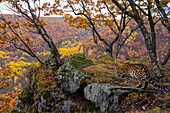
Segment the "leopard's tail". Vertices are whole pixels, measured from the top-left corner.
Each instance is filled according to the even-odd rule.
[[[169,91],[170,90],[170,86],[162,85],[157,84],[157,83],[152,80],[150,81],[148,81],[152,86],[159,90],[165,91]]]

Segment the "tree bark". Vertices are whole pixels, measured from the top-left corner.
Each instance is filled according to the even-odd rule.
[[[170,43],[169,41],[169,46],[168,51],[163,60],[161,63],[161,65],[164,65],[162,66],[166,65],[166,64],[168,61],[170,57]]]
[[[55,64],[56,66],[60,66],[61,65],[60,56],[61,56],[58,51],[58,50],[52,41],[52,47],[50,49],[53,60],[54,58]]]
[[[114,59],[117,59],[118,56],[121,48],[122,47],[118,44],[114,54]]]
[[[109,53],[109,57],[112,57],[113,59],[113,51],[112,47],[112,46],[108,48],[110,49],[106,49],[106,53],[107,51]]]
[[[134,16],[137,18],[134,18],[135,20],[139,25],[140,26],[140,30],[141,30],[144,37],[146,47],[148,51],[151,61],[153,68],[153,74],[157,76],[157,77],[161,77],[162,76],[158,61],[157,61],[156,46],[155,35],[151,35],[152,37],[152,41],[150,35],[147,29],[144,25],[144,23],[142,19],[143,18],[138,17],[140,16]],[[151,34],[154,34],[154,32],[153,30]]]

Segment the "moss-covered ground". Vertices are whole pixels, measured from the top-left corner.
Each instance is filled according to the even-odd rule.
[[[149,91],[138,93],[133,93],[129,94],[127,98],[123,101],[120,107],[120,111],[124,112],[128,112],[135,113],[133,112],[139,113],[137,112],[144,113],[154,113],[152,112],[161,113],[170,113],[170,92],[165,92],[154,89],[150,84],[147,89]],[[116,60],[102,58],[93,61],[94,65],[93,65],[83,68],[83,72],[84,71],[93,75],[90,79],[87,80],[87,83],[109,83],[126,86],[133,86],[135,87],[137,83],[137,80],[133,79],[131,79],[129,83],[124,83],[125,79],[120,77],[116,76],[116,69],[121,65],[124,63],[130,62],[131,63],[142,63],[146,65],[147,65],[151,72],[151,66],[150,62],[143,60],[137,59],[139,60],[127,59],[126,61]],[[170,86],[170,68],[166,67],[161,67],[164,77],[155,79],[156,82],[162,85],[166,85]]]

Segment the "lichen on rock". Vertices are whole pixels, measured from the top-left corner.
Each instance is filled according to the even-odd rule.
[[[84,88],[84,94],[85,98],[91,101],[92,102],[94,102],[96,107],[100,107],[100,110],[103,112],[110,111],[114,111],[118,110],[118,108],[121,102],[129,93],[133,91],[137,91],[138,92],[143,90],[139,88],[129,87],[119,86],[115,86],[112,84],[107,84],[109,83],[101,84],[93,83],[91,84],[90,84]]]
[[[61,79],[61,84],[62,88],[66,89],[64,90],[71,92],[69,93],[73,93],[77,91],[80,87],[81,83],[83,83],[83,81],[87,78],[91,76],[91,75],[85,73],[80,69],[86,66],[92,65],[94,63],[90,60],[85,58],[85,56],[81,54],[76,54],[78,55],[73,56],[65,61],[65,63],[59,68],[57,73],[59,77],[60,81]]]

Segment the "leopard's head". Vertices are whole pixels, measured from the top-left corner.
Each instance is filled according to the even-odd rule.
[[[116,75],[119,77],[123,78],[127,76],[127,67],[124,65],[119,65],[121,66],[117,67],[116,71]]]
[[[121,69],[117,69],[116,75],[119,77],[123,78],[127,76],[125,75],[127,75],[125,70],[120,68]]]

